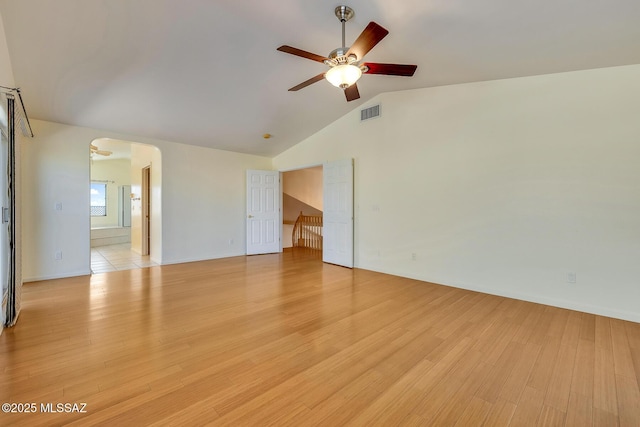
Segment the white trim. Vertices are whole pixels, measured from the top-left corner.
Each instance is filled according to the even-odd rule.
[[[517,292],[513,292],[484,287],[458,283],[454,284],[444,284],[426,279],[417,275],[408,275],[390,271],[385,271],[369,268],[355,267],[362,269],[411,279],[434,284],[473,291],[491,295],[551,306],[553,307],[581,312],[640,323],[640,312],[632,312],[606,307],[596,306],[555,298],[543,297],[526,293]]]
[[[186,258],[174,260],[166,260],[160,265],[167,265],[187,263],[204,261],[208,261],[227,258],[242,256],[253,256],[251,255],[247,255],[243,252],[235,252],[233,253],[226,253],[204,257]],[[276,252],[272,254],[277,254]]]
[[[304,166],[299,166],[291,168],[285,169],[279,169],[280,173],[287,172],[295,171],[300,170],[321,167],[325,164],[323,163],[313,163],[315,164],[311,164]]]
[[[91,276],[91,270],[82,270],[84,271],[79,271],[68,273],[51,275],[31,277],[27,277],[23,278],[23,283],[32,282],[42,281],[46,280],[63,279],[76,277],[83,276]]]

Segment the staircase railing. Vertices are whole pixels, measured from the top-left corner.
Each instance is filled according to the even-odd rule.
[[[304,247],[313,249],[322,250],[322,238],[323,219],[322,215],[305,215],[301,212],[296,221],[293,228],[292,237],[293,247]]]

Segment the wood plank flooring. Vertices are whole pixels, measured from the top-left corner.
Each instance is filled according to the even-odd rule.
[[[25,284],[23,294],[23,308],[17,326],[0,335],[0,402],[37,404],[37,413],[0,413],[0,425],[134,425],[219,425],[368,426],[372,425],[469,426],[607,426],[640,426],[640,324],[468,291],[356,269],[351,270],[323,263],[311,252],[301,250],[272,255],[232,258]],[[86,413],[42,413],[40,404],[86,403]]]

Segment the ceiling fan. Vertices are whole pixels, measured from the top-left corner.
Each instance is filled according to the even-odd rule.
[[[90,144],[90,153],[92,157],[95,154],[103,156],[110,156],[112,153],[112,151],[104,150],[100,150],[96,145],[92,144]]]
[[[345,23],[353,17],[354,12],[349,6],[338,6],[335,10],[335,14],[342,24],[342,47],[335,49],[326,57],[285,45],[281,46],[276,50],[320,62],[330,66],[329,70],[311,78],[289,89],[289,91],[297,91],[314,83],[326,78],[331,84],[344,90],[347,101],[352,101],[360,98],[356,82],[364,74],[378,74],[411,77],[415,72],[417,65],[374,63],[361,63],[364,56],[388,34],[388,30],[371,21],[355,41],[351,47],[345,47]]]

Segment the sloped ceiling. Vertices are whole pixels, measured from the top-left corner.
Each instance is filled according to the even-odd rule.
[[[341,27],[332,10],[341,2],[298,0],[215,1],[211,0],[0,0],[0,7],[16,83],[21,88],[29,114],[33,118],[246,153],[273,156],[294,145],[381,92],[640,63],[640,0],[563,0],[538,2],[505,0],[351,0],[347,4],[355,10],[355,16],[347,25],[347,44],[355,39],[370,20],[388,29],[391,33],[366,56],[367,61],[418,64],[414,78],[365,75],[358,84],[362,99],[347,104],[341,91],[323,80],[298,92],[287,92],[289,88],[325,70],[324,65],[275,51],[282,43],[324,55],[340,45]],[[271,139],[262,139],[264,132],[274,135]]]

